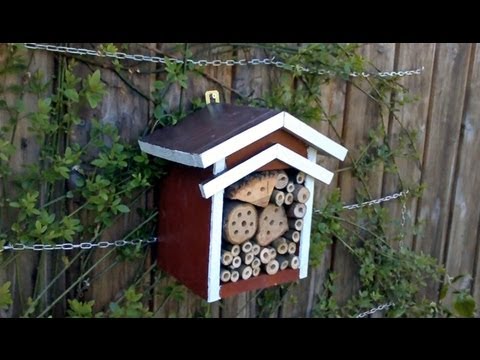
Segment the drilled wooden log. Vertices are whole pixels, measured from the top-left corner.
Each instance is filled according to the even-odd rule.
[[[288,256],[277,256],[276,260],[280,263],[279,264],[280,271],[284,270],[289,267],[290,262]]]
[[[279,264],[277,260],[272,260],[265,265],[264,264],[264,269],[267,274],[272,275],[276,274],[278,272],[279,268]]]
[[[290,218],[289,220],[288,218],[288,225],[290,229],[296,229],[294,230],[301,231],[303,228],[303,219]]]
[[[241,250],[240,246],[238,245],[234,245],[226,242],[222,242],[222,249],[223,249],[230,252],[233,256],[237,256],[240,254]]]
[[[245,280],[249,279],[252,275],[252,268],[249,266],[244,264],[240,266],[238,270],[240,274],[241,279]]]
[[[287,212],[287,216],[291,218],[302,218],[305,216],[306,210],[306,205],[298,202],[294,202],[290,207],[289,205]]]
[[[286,240],[284,237],[280,237],[272,242],[272,245],[276,250],[278,254],[286,254],[288,250],[288,245]]]
[[[233,260],[233,256],[234,257],[231,252],[224,250],[222,250],[221,263],[226,266],[231,264]]]
[[[240,273],[238,271],[234,270],[232,271],[231,272],[231,276],[230,281],[232,282],[236,282],[238,281],[240,277]]]
[[[289,267],[293,269],[298,269],[299,267],[299,260],[298,256],[292,255],[290,255],[289,258]]]
[[[221,282],[227,282],[231,280],[231,272],[229,270],[225,269],[221,269],[220,276]]]
[[[248,253],[252,251],[253,245],[251,241],[246,241],[241,245],[241,249],[243,253]]]
[[[271,195],[277,180],[277,177],[275,173],[263,172],[265,173],[260,173],[252,174],[226,189],[225,196],[230,199],[243,201],[260,207],[266,207],[270,201]]]
[[[310,197],[310,192],[305,186],[296,184],[295,186],[294,184],[294,189],[292,192],[294,199],[294,201],[301,203],[306,203]]]
[[[288,245],[288,254],[295,254],[296,252],[297,247],[296,243],[292,242],[289,242]]]
[[[268,248],[262,248],[260,252],[259,257],[260,259],[262,264],[267,264],[271,259],[271,257],[270,252]]]
[[[294,241],[292,242],[298,243],[300,239],[300,232],[299,232],[295,230],[290,230],[286,232],[282,235],[287,239]]]
[[[286,187],[286,190],[288,193],[292,193],[293,192],[295,188],[295,184],[293,182],[289,181]]]
[[[274,190],[271,197],[270,202],[278,206],[284,205],[283,204],[285,199],[285,195],[283,191],[278,190]]]
[[[294,197],[292,193],[286,193],[285,195],[284,204],[287,205],[291,205],[294,201]]]
[[[241,257],[243,264],[250,265],[254,259],[256,257],[252,254],[254,253],[249,252],[251,253],[241,253],[240,257]]]
[[[233,244],[241,244],[254,236],[257,230],[258,224],[258,217],[256,209],[253,205],[236,201],[226,201],[224,207],[224,216],[223,233],[226,240]]]
[[[257,277],[260,273],[261,270],[260,267],[256,267],[258,268],[252,268],[252,276]]]
[[[259,268],[261,266],[261,262],[260,258],[256,257],[255,257],[250,265],[253,269],[255,268]]]
[[[261,249],[260,245],[256,244],[253,244],[252,247],[251,252],[256,256],[260,253]]]
[[[232,262],[229,267],[231,270],[236,269],[242,264],[242,260],[240,256],[237,256],[233,258]]]
[[[297,184],[303,184],[305,180],[306,174],[302,172],[298,172],[296,175],[295,179]]]
[[[275,188],[278,189],[283,189],[287,186],[289,179],[285,171],[281,170],[276,172],[276,179]]]
[[[258,244],[262,246],[268,246],[272,241],[281,236],[284,232],[288,230],[288,220],[284,208],[280,207],[270,204],[264,209],[260,212],[259,219],[258,230],[255,238]]]

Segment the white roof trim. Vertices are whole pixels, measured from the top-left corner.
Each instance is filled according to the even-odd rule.
[[[266,120],[259,124],[252,127],[216,146],[200,154],[200,158],[203,166],[205,168],[243,148],[279,129],[284,126],[284,111]]]
[[[176,150],[173,150],[148,143],[139,141],[140,149],[149,154],[171,161],[194,167],[206,168],[239,150],[279,129],[284,128],[289,132],[303,140],[313,147],[323,151],[328,154],[333,156],[340,160],[344,160],[348,150],[288,113],[281,112],[253,127],[248,129],[216,146],[200,154],[193,154]]]
[[[328,184],[331,182],[334,174],[304,157],[280,144],[275,144],[267,149],[207,182],[199,185],[201,193],[204,198],[209,198],[242,178],[275,159],[282,161],[289,165],[302,171],[316,179]]]
[[[205,168],[202,164],[201,159],[199,155],[195,154],[188,153],[176,150],[173,150],[155,145],[145,142],[139,140],[138,142],[141,150],[146,153],[160,158],[179,163],[195,167]]]
[[[338,159],[343,161],[345,158],[348,150],[342,146],[317,131],[303,122],[288,113],[285,112],[284,123],[284,127],[285,129],[303,139],[315,148],[322,150]]]

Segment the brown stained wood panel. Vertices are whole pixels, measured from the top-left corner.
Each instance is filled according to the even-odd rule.
[[[459,150],[454,178],[452,193],[450,226],[446,251],[446,259],[445,263],[447,272],[450,276],[456,276],[460,274],[469,274],[475,277],[475,285],[480,283],[475,273],[474,264],[475,259],[474,255],[478,248],[478,227],[480,215],[480,209],[478,205],[480,201],[480,173],[477,166],[472,166],[472,162],[480,153],[480,99],[478,95],[480,91],[480,48],[477,44],[474,50],[470,66],[472,71],[466,88],[465,107],[461,127]],[[475,286],[477,304],[479,304],[478,288]]]
[[[375,129],[383,123],[388,126],[386,114],[382,114],[377,103],[367,95],[371,89],[370,85],[365,80],[357,79],[353,81],[362,91],[357,88],[352,84],[348,84],[346,99],[343,129],[344,146],[349,150],[344,166],[349,166],[351,158],[357,159],[361,152],[361,146],[365,147],[368,143],[368,132]],[[352,254],[338,241],[335,247],[333,270],[339,275],[335,280],[335,286],[342,290],[333,295],[341,306],[359,289],[358,266],[354,261]],[[358,52],[371,61],[376,68],[386,70],[393,68],[394,52],[394,44],[380,43],[376,44],[363,44]],[[361,182],[353,178],[351,172],[342,172],[339,177],[339,184],[341,188],[343,203],[355,203],[355,193],[357,189],[363,189]],[[383,172],[383,167],[379,166],[370,173],[370,177],[366,182],[369,194],[374,198],[381,196],[381,191]],[[345,212],[342,217],[350,218],[349,214]]]
[[[424,67],[422,74],[418,76],[406,76],[398,80],[407,90],[409,95],[417,97],[417,101],[402,106],[397,114],[398,120],[392,117],[390,121],[389,131],[390,143],[394,151],[399,144],[399,135],[405,136],[405,129],[410,132],[416,132],[418,136],[414,140],[414,145],[419,157],[418,160],[401,157],[395,159],[403,186],[396,174],[384,174],[383,194],[390,194],[419,185],[421,176],[421,162],[423,158],[425,141],[428,110],[434,64],[435,44],[398,44],[396,70],[413,69]],[[411,247],[413,239],[413,228],[417,206],[417,198],[408,198],[406,205],[406,222],[404,230],[405,234],[403,241],[406,246]],[[398,223],[401,218],[402,205],[400,201],[393,201],[383,204],[388,210],[392,219]],[[397,230],[391,227],[388,232],[389,237],[395,237]]]
[[[245,161],[264,150],[275,144],[281,144],[302,156],[307,157],[307,146],[303,141],[287,132],[282,130],[278,130],[239,150],[226,158],[226,162],[227,168],[231,168]],[[280,169],[285,169],[290,168],[290,166],[278,160],[274,160],[268,164],[258,169],[257,171]]]
[[[226,104],[211,104],[200,110],[191,114],[185,118],[177,125],[163,128],[156,131],[142,139],[142,141],[168,149],[194,154],[200,154],[257,125],[279,113],[278,110],[251,107]]]
[[[98,119],[103,123],[108,123],[117,128],[122,139],[135,144],[147,125],[150,112],[150,104],[148,100],[135,91],[113,71],[101,68],[101,78],[107,88],[107,92],[99,106],[95,110],[87,106],[80,110],[80,117],[84,121],[73,129],[69,142],[83,145],[88,143],[92,117]],[[115,256],[110,256],[91,272],[91,276],[95,281],[85,294],[85,300],[95,299],[95,310],[105,309],[108,304],[121,295],[145,264],[139,260],[129,262],[121,261],[114,265]],[[137,213],[136,208],[146,208],[146,198],[142,198],[136,203],[132,205],[131,212],[123,217],[101,235],[101,240],[110,241],[120,239],[135,227],[142,221]],[[122,76],[143,94],[149,94],[152,78],[148,73],[155,67],[151,63],[133,63],[132,66],[139,69],[141,73],[121,71]],[[139,53],[151,55],[143,45],[132,44],[128,46],[128,53]],[[98,249],[91,255],[90,264],[94,263],[104,255],[106,250]],[[77,71],[80,76],[85,77],[92,72],[86,65],[80,65]],[[89,47],[91,44],[73,44],[74,46]],[[113,268],[107,272],[102,274],[102,272],[112,264]],[[76,279],[74,269],[72,269],[72,279]]]
[[[464,103],[471,44],[437,44],[436,53],[436,66],[434,70],[427,137],[423,163],[422,182],[426,184],[426,189],[418,205],[417,220],[424,224],[423,235],[415,238],[417,251],[421,251],[434,257],[441,263],[444,253],[451,196],[452,184],[455,174],[455,162],[458,148]],[[438,288],[431,283],[426,291],[421,293],[431,299],[437,299]]]
[[[51,279],[51,266],[46,262],[38,272],[39,258],[39,253],[23,252],[16,254],[17,258],[9,266],[0,268],[0,285],[7,281],[11,282],[10,290],[13,298],[13,303],[8,312],[0,311],[0,317],[20,317],[26,309],[28,297],[33,297],[36,281],[47,282]],[[38,162],[39,152],[39,144],[29,129],[30,123],[27,114],[37,110],[38,97],[26,92],[23,98],[25,107],[25,111],[20,116],[16,129],[13,144],[16,149],[10,160],[10,166],[13,174],[21,174],[24,170],[24,166]],[[24,50],[19,51],[26,60],[30,74],[40,71],[44,82],[51,81],[54,70],[53,56],[40,51],[35,52]],[[23,74],[16,75],[9,74],[0,77],[0,87],[17,84],[21,85]],[[7,217],[0,209],[0,231],[11,224],[15,219]],[[6,57],[7,48],[6,44],[0,44],[0,68],[4,67],[3,62]],[[9,117],[7,113],[0,111],[0,127],[8,123]],[[5,98],[10,105],[19,97],[12,93],[6,93]],[[12,194],[14,188],[7,185],[8,191]],[[62,279],[60,279],[58,290],[63,287]],[[49,88],[45,97],[52,91]],[[6,260],[8,254],[2,254]],[[51,290],[44,299],[50,296]]]
[[[299,274],[299,270],[288,269],[279,272],[273,275],[262,274],[257,277],[253,277],[247,280],[242,280],[235,283],[230,282],[220,286],[220,294],[222,298],[227,298],[245,291],[251,291],[274,286],[289,282],[298,280]]]
[[[172,165],[168,170],[168,174],[159,185],[159,212],[157,261],[160,268],[166,271],[188,287],[195,293],[203,297],[207,297],[210,226],[211,199],[204,199],[201,195],[197,185],[212,175],[212,169],[197,169],[189,167]]]

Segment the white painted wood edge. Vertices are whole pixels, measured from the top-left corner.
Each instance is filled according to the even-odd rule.
[[[220,299],[220,278],[221,256],[222,227],[223,211],[223,198],[224,192],[220,191],[214,195],[212,199],[210,223],[210,238],[209,249],[208,272],[208,283],[207,302],[213,302]],[[213,165],[213,175],[216,175],[224,170],[226,166],[224,158]]]
[[[308,276],[309,252],[313,210],[314,190],[314,180],[311,176],[307,175],[304,183],[305,187],[309,190],[311,195],[306,204],[306,212],[304,218],[303,232],[302,230],[301,232],[299,254],[299,260],[300,264],[299,277],[300,279],[304,278]],[[312,161],[316,161],[317,152],[315,148],[309,147],[307,151],[307,158]]]
[[[286,130],[303,139],[307,142],[312,146],[329,154],[340,160],[344,160],[347,154],[348,150],[344,147],[327,137],[317,131],[300,120],[289,114],[285,112],[284,122],[284,126]]]
[[[278,149],[279,144],[276,144],[261,152],[211,180],[203,184],[199,185],[202,196],[207,199],[216,193],[222,190],[249,174],[255,171],[255,170],[271,161],[277,157]]]
[[[197,154],[192,154],[180,151],[173,150],[155,145],[145,142],[139,140],[138,142],[141,150],[146,153],[160,158],[190,166],[203,168],[200,156]]]
[[[303,157],[280,144],[275,144],[267,149],[209,181],[199,185],[201,193],[204,198],[209,198],[218,192],[222,190],[249,174],[273,160],[278,159],[295,168],[327,184],[331,182],[334,174],[317,164]]]
[[[284,111],[247,130],[204,152],[200,156],[202,167],[205,168],[230,155],[277,130],[283,127],[284,121]]]

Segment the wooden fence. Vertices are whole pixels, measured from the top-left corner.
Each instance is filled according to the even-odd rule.
[[[426,189],[420,199],[408,199],[405,241],[411,248],[432,255],[444,264],[449,275],[472,274],[471,292],[480,304],[480,267],[478,263],[480,236],[480,167],[476,164],[480,151],[480,49],[476,44],[363,44],[360,52],[379,69],[413,69],[424,66],[423,75],[403,77],[400,82],[420,99],[402,108],[399,117],[405,126],[418,131],[416,147],[420,154],[421,167],[412,160],[398,159],[398,167],[404,184],[426,183]],[[152,115],[152,105],[142,94],[150,94],[155,80],[154,63],[133,63],[132,70],[141,69],[140,74],[130,77],[136,91],[111,70],[102,69],[102,79],[109,88],[100,109],[87,111],[81,114],[83,118],[95,117],[118,127],[123,138],[136,140]],[[336,129],[341,139],[325,124],[315,125],[320,131],[343,144],[354,155],[367,140],[368,132],[379,120],[372,102],[362,91],[339,79],[324,86],[322,100],[327,113],[336,115]],[[231,102],[238,94],[259,97],[270,89],[282,70],[266,66],[207,67],[205,74],[189,78],[189,88],[181,94],[179,89],[172,89],[167,96],[171,106],[189,106],[189,99],[202,96],[207,89],[219,89],[225,102]],[[321,266],[311,269],[308,277],[290,288],[281,306],[269,315],[275,317],[304,317],[310,315],[328,270],[336,271],[337,299],[341,305],[357,289],[356,266],[344,248],[335,244],[324,253]],[[64,261],[63,254],[22,252],[15,263],[0,271],[0,284],[7,280],[12,282],[14,305],[0,316],[18,316],[36,287],[41,289],[47,280],[56,276],[56,268]],[[98,310],[117,298],[135,275],[151,265],[153,260],[148,257],[135,263],[119,262],[114,259],[104,261],[92,271],[85,299],[95,299]],[[176,282],[168,277],[153,285],[156,290],[152,306],[161,309],[154,315],[161,317],[191,317],[205,311],[205,303],[187,291],[181,297],[166,291]],[[215,317],[253,317],[257,315],[254,291],[219,302],[209,307],[209,315]],[[18,150],[10,161],[13,171],[19,171],[22,165],[38,161],[38,149],[25,121],[20,121],[14,142]],[[329,186],[316,185],[315,206],[320,207],[327,193],[337,186],[341,188],[342,200],[346,203],[355,203],[354,190],[356,184],[350,174],[341,172]],[[402,188],[398,180],[379,169],[369,181],[371,196],[379,197],[397,192]],[[230,58],[233,54],[230,46],[220,47],[207,44],[190,45],[194,58]],[[29,52],[31,57],[30,70],[41,69],[47,79],[55,74],[53,54],[42,51]],[[67,288],[79,273],[72,270],[60,276],[53,287],[46,291],[42,299],[47,305]],[[175,56],[171,44],[137,44],[128,51],[154,55],[152,48]],[[113,227],[102,237],[108,240],[120,237],[137,219],[131,215]],[[85,143],[88,124],[80,124],[75,129],[72,140],[80,144]],[[395,201],[384,204],[397,220],[401,218],[401,203]],[[237,57],[266,57],[262,49],[236,52]],[[390,121],[387,125],[394,145],[400,130],[398,122]],[[410,230],[416,222],[423,224],[423,236],[416,236]],[[63,299],[58,305],[54,314],[61,315],[66,305]],[[107,253],[108,249],[94,251],[94,261]],[[141,199],[143,206],[152,207],[152,196]],[[20,78],[7,77],[0,80],[5,84],[15,83]],[[26,109],[35,107],[36,99],[31,98],[26,101]],[[7,47],[0,44],[0,67]],[[431,287],[425,291],[434,298],[439,289]],[[333,162],[326,167],[333,169],[339,166],[338,162]],[[39,273],[43,274],[43,284],[38,282]],[[88,64],[82,64],[83,71],[88,72]],[[148,286],[153,279],[142,279]],[[0,112],[0,126],[5,118]],[[73,44],[80,47],[89,45]]]

